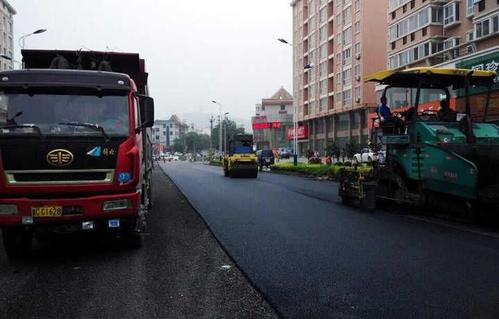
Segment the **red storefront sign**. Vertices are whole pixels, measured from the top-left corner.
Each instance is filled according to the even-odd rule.
[[[308,126],[304,125],[305,126],[298,126],[297,129],[297,139],[304,139],[308,138]],[[290,128],[288,128],[288,140],[293,140],[294,138],[294,128],[292,127]]]
[[[262,122],[264,123],[253,123],[252,126],[253,130],[257,130],[268,129],[270,127],[270,123],[266,122]]]
[[[260,130],[264,129],[273,128],[277,129],[281,128],[281,122],[264,122],[260,123],[253,123],[252,126],[253,130]]]

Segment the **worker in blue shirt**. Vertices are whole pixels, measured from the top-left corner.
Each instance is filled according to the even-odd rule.
[[[376,111],[380,119],[380,123],[382,127],[387,127],[387,130],[383,133],[399,134],[403,134],[405,127],[404,123],[401,118],[394,116],[393,115],[390,108],[387,105],[387,100],[386,96],[382,96],[380,100],[381,103],[378,107]]]
[[[379,117],[380,117],[380,121],[383,123],[389,122],[392,120],[393,116],[390,109],[387,105],[387,100],[386,96],[382,96],[380,100],[381,104],[378,107],[376,111]]]

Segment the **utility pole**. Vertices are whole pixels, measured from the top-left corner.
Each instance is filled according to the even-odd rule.
[[[212,100],[212,103],[217,104],[219,107],[219,151],[221,158],[223,157],[222,148],[222,138],[223,140],[222,131],[222,113],[223,105],[218,102],[214,100]]]
[[[213,127],[214,118],[215,117],[211,116],[210,121],[210,152],[212,151],[213,145],[212,141]]]

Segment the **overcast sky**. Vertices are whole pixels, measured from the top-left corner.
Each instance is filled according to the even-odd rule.
[[[198,112],[218,113],[218,108],[209,101],[219,100],[231,115],[248,118],[254,113],[254,105],[263,98],[271,95],[282,86],[292,92],[292,49],[276,40],[279,36],[291,40],[292,30],[292,12],[289,0],[139,0],[8,0],[17,11],[14,21],[15,42],[22,35],[44,27],[49,31],[26,39],[26,48],[88,49],[138,52],[145,60],[149,74],[150,94],[155,98],[157,118],[164,118],[175,113]],[[19,60],[19,50],[15,55]]]

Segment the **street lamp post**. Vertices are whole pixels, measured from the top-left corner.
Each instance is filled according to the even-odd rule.
[[[294,166],[297,166],[298,162],[298,119],[297,110],[298,106],[295,101],[296,101],[296,97],[295,96],[293,103],[293,150],[294,148],[293,157],[293,162]],[[282,43],[290,46],[293,47],[293,44],[282,38],[278,38],[278,41]]]
[[[230,112],[226,112],[225,114],[224,112],[224,123],[224,152],[227,152],[227,123],[226,123],[228,120],[227,116],[229,113]]]
[[[43,33],[47,31],[47,29],[39,29],[31,33],[27,34],[24,35],[19,38],[18,42],[21,49],[24,49],[25,47],[25,39],[30,36]]]
[[[219,107],[219,154],[222,154],[222,108],[223,108],[222,104],[221,104],[214,100],[212,100],[212,103],[217,104]]]

